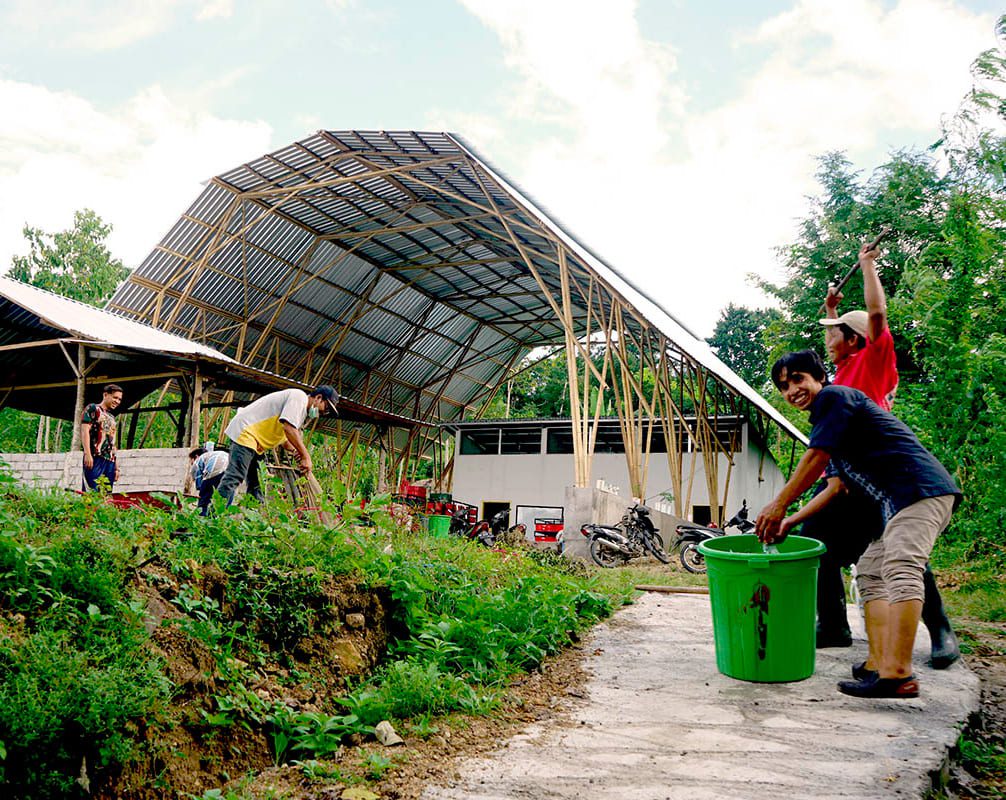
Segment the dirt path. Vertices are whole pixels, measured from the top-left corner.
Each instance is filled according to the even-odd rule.
[[[461,798],[548,797],[757,797],[774,782],[759,779],[739,786],[728,778],[720,788],[696,786],[691,763],[724,775],[724,760],[736,755],[771,769],[787,740],[803,749],[805,738],[823,732],[844,748],[844,758],[829,757],[816,773],[824,787],[806,791],[792,782],[771,788],[770,796],[803,797],[919,797],[927,789],[929,769],[936,768],[957,735],[956,722],[966,718],[969,699],[976,703],[977,683],[969,671],[956,667],[945,673],[922,670],[924,698],[899,705],[892,701],[880,709],[837,695],[832,686],[865,643],[858,642],[852,650],[820,651],[817,676],[801,683],[772,686],[738,683],[715,673],[705,600],[649,595],[634,607],[623,610],[585,642],[548,661],[544,670],[512,685],[505,708],[493,718],[475,718],[459,726],[444,726],[424,740],[404,730],[406,746],[382,752],[394,761],[381,780],[369,784],[378,797],[402,800]],[[983,681],[984,729],[971,735],[1001,749],[1006,729],[1006,629],[997,637],[993,634],[966,660]],[[255,782],[258,790],[271,788],[302,800],[339,799],[345,786],[306,778],[298,766],[269,770]],[[976,800],[1006,797],[1003,773],[990,774],[972,763],[970,772],[959,765],[952,768],[947,797]],[[591,710],[599,696],[615,715],[629,707],[620,693],[641,677],[647,685],[632,690],[642,701],[642,717],[650,707],[657,722],[650,726],[635,724],[631,733],[607,726]],[[880,750],[904,740],[928,755],[912,762],[892,751],[876,762],[872,780],[857,784],[846,776],[873,754],[874,746],[857,738],[879,728]],[[640,775],[659,774],[661,782],[651,793],[613,794],[606,782],[616,772],[625,787]],[[910,726],[932,707],[945,720],[939,731],[913,737]],[[348,749],[337,760],[344,775],[364,773],[358,766],[361,752],[381,749],[370,745]],[[709,739],[709,730],[726,728],[729,734],[757,731],[765,743]],[[604,744],[592,765],[573,749],[576,737]],[[679,687],[682,674],[694,673],[678,698],[663,690],[669,682]],[[677,768],[656,773],[662,753],[678,762]],[[609,749],[613,742],[629,743],[629,758]],[[596,763],[609,763],[614,767],[607,775],[597,773]],[[633,667],[649,656],[656,660],[641,672]],[[923,660],[929,644],[922,633],[918,647]],[[615,695],[597,688],[598,681],[612,685]],[[836,780],[843,784],[835,794],[829,791]],[[708,702],[711,694],[721,695],[722,702]],[[683,614],[682,602],[692,609]]]

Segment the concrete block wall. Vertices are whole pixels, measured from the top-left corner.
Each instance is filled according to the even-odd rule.
[[[11,454],[0,454],[0,459],[8,465],[16,479],[25,484],[43,488],[60,486],[64,478],[64,469],[69,453],[13,453]],[[80,468],[78,464],[77,480],[80,481]]]
[[[184,490],[189,468],[188,448],[152,448],[133,450],[120,450],[118,454],[120,477],[114,488],[116,492],[175,492]],[[0,459],[6,463],[19,481],[42,488],[53,487],[80,489],[82,480],[82,456],[80,452],[68,453],[16,454],[0,454]]]

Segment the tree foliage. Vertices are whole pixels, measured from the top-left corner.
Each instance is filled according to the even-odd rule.
[[[52,234],[26,225],[22,230],[30,250],[27,255],[15,256],[9,273],[10,277],[63,296],[96,306],[103,306],[129,272],[122,262],[112,256],[105,242],[112,229],[93,210],[85,209],[75,212],[73,226],[68,230]],[[0,410],[0,452],[33,452],[37,446],[40,420],[37,414],[7,408]],[[70,429],[67,425],[62,440],[55,443],[56,450],[67,447]]]
[[[781,318],[781,313],[775,309],[751,309],[730,303],[722,312],[712,336],[707,339],[708,343],[716,349],[719,358],[748,383],[760,389],[765,383],[768,351],[764,338],[764,332],[773,323]]]
[[[119,260],[113,257],[105,243],[112,229],[93,210],[85,209],[75,212],[73,226],[68,230],[52,234],[26,225],[22,230],[30,248],[27,256],[17,256],[13,258],[10,276],[21,281],[94,306],[103,306],[130,271]]]
[[[981,54],[975,65],[976,87],[948,123],[940,141],[929,152],[899,151],[864,180],[840,152],[822,157],[818,175],[821,190],[801,228],[797,241],[779,251],[787,270],[787,280],[777,285],[761,282],[762,289],[778,300],[785,313],[768,326],[765,338],[770,360],[783,351],[807,347],[822,349],[822,334],[816,319],[829,282],[844,273],[862,242],[872,239],[883,226],[893,234],[884,246],[880,276],[888,297],[889,323],[895,340],[901,381],[894,410],[957,477],[966,498],[952,525],[953,536],[980,553],[1000,552],[1006,539],[1006,297],[1006,139],[1002,133],[1006,119],[1006,47]],[[858,273],[845,289],[844,309],[863,307],[862,280]],[[1006,38],[1005,16],[997,29]]]

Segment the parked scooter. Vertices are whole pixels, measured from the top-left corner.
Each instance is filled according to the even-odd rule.
[[[749,533],[755,529],[755,524],[748,519],[748,510],[745,498],[742,502],[742,508],[721,528],[710,527],[689,523],[678,525],[676,529],[678,536],[676,546],[679,552],[679,559],[683,567],[689,572],[701,574],[708,570],[703,556],[698,549],[699,544],[710,539],[726,535],[729,528],[736,528],[738,533]]]
[[[590,523],[581,526],[580,533],[589,539],[589,547],[592,560],[601,567],[614,567],[649,553],[663,563],[670,563],[670,558],[665,552],[663,542],[650,517],[650,511],[646,506],[638,504],[629,508],[618,525],[612,526]]]
[[[515,547],[526,541],[527,526],[522,523],[509,525],[510,508],[504,508],[492,517],[490,525],[492,540],[487,546],[499,544],[510,547]]]
[[[492,537],[489,521],[483,520],[476,521],[474,525],[470,524],[468,506],[458,506],[453,513],[449,529],[449,534],[468,539],[478,540],[485,543],[485,539],[491,541]]]
[[[496,513],[489,521],[479,520],[473,525],[469,524],[468,508],[463,506],[456,509],[452,517],[449,533],[468,539],[476,541],[487,547],[492,547],[499,543],[506,544],[511,546],[526,538],[526,526],[520,523],[510,526],[509,521],[510,509],[506,508]]]

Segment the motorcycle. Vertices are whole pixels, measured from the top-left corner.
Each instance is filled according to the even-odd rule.
[[[491,539],[490,523],[485,520],[476,521],[474,525],[470,524],[468,507],[463,505],[457,507],[452,514],[449,533],[462,538],[476,540],[485,543],[484,540]]]
[[[491,542],[486,546],[492,546],[496,544],[502,544],[508,547],[518,546],[526,541],[527,527],[522,523],[517,523],[511,526],[509,522],[510,509],[506,507],[493,516],[490,523]]]
[[[630,560],[649,554],[665,564],[670,562],[670,558],[665,551],[663,541],[650,518],[650,511],[646,506],[638,504],[629,508],[619,524],[614,526],[588,523],[581,526],[580,533],[589,539],[589,549],[592,560],[601,567],[612,567],[626,563]]]
[[[726,535],[729,528],[736,528],[738,533],[750,533],[756,528],[755,524],[748,519],[748,510],[745,498],[742,502],[742,508],[721,528],[710,527],[689,523],[678,525],[676,531],[678,537],[676,544],[681,564],[687,571],[698,574],[706,573],[707,569],[704,557],[698,550],[698,545],[702,542],[714,538]]]
[[[480,520],[470,526],[468,508],[463,506],[456,509],[452,516],[449,532],[460,537],[476,541],[487,547],[494,547],[498,542],[511,546],[526,538],[526,526],[521,523],[509,526],[509,507],[498,512],[489,520]]]

